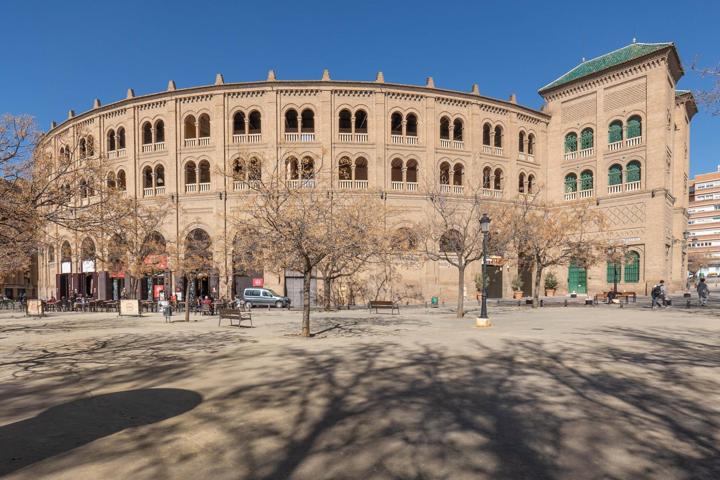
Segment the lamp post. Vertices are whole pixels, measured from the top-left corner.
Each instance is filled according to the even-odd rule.
[[[483,213],[479,221],[482,234],[483,234],[483,254],[482,275],[483,285],[481,309],[480,318],[484,319],[488,319],[487,310],[487,277],[486,273],[487,269],[487,240],[489,231],[489,227],[491,220],[486,213]]]
[[[616,246],[610,246],[607,250],[608,258],[612,261],[613,269],[613,299],[617,297],[617,279],[618,275],[617,268],[617,262],[615,258],[616,250]]]

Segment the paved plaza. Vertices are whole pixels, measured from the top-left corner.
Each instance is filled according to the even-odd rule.
[[[64,479],[442,479],[717,479],[720,469],[720,310],[670,308],[662,311],[602,305],[595,307],[549,307],[537,311],[515,307],[492,308],[493,328],[474,329],[474,315],[458,321],[448,310],[403,309],[400,316],[357,311],[314,314],[312,339],[299,338],[300,312],[255,311],[254,328],[218,327],[217,317],[193,317],[194,322],[166,324],[158,313],[138,318],[120,318],[110,313],[58,313],[42,319],[27,319],[14,312],[0,313],[0,476],[19,479],[59,478]]]

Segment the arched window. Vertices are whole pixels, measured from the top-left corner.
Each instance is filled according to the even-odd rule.
[[[518,148],[519,152],[524,152],[525,146],[525,132],[521,131],[519,132],[518,141]]]
[[[452,229],[454,230],[449,230],[442,235],[439,242],[439,248],[441,252],[452,253],[460,253],[462,246],[462,237],[459,231]]]
[[[638,252],[630,250],[627,254],[625,258],[625,262],[624,273],[626,283],[635,283],[639,282],[640,272],[640,255]]]
[[[637,182],[641,180],[641,166],[639,161],[633,160],[627,164],[626,173],[627,178],[626,179],[627,182]]]
[[[463,184],[463,182],[464,168],[462,164],[458,163],[453,166],[453,185],[457,185],[459,186]]]
[[[53,263],[55,260],[55,250],[53,246],[49,246],[48,249],[48,263]]]
[[[453,139],[456,141],[463,141],[463,136],[464,132],[463,129],[464,125],[462,120],[458,118],[453,121]]]
[[[442,185],[450,185],[450,164],[447,162],[441,162],[439,169],[439,183]]]
[[[608,184],[612,186],[613,185],[618,185],[622,183],[622,166],[618,164],[614,164],[609,167],[608,173]]]
[[[210,163],[206,160],[200,161],[198,166],[199,172],[199,183],[210,183]]]
[[[114,190],[116,187],[116,182],[115,175],[113,172],[109,172],[106,178],[106,184],[108,189]]]
[[[594,132],[592,128],[586,128],[581,131],[581,149],[585,150],[594,147]]]
[[[518,190],[520,193],[524,193],[525,191],[525,175],[524,173],[520,173],[519,177],[518,186]]]
[[[94,138],[91,134],[87,138],[87,155],[90,157],[94,156]]]
[[[192,161],[190,161],[185,164],[185,184],[188,185],[197,183],[197,177],[196,164]]]
[[[95,268],[96,250],[94,241],[91,238],[87,237],[81,242],[81,266],[83,272],[94,272]]]
[[[339,160],[338,176],[339,180],[352,180],[352,163],[349,157],[344,157]]]
[[[360,157],[355,160],[354,180],[358,180],[367,181],[368,179],[368,162],[364,157]]]
[[[297,111],[293,109],[288,109],[285,114],[285,132],[292,133],[297,133],[299,128],[298,115]]]
[[[492,171],[490,167],[485,167],[483,170],[483,178],[482,180],[483,184],[483,188],[488,189],[492,188],[491,187],[491,183]]]
[[[299,162],[295,157],[291,157],[286,160],[286,178],[289,180],[295,180],[299,179]]]
[[[535,183],[535,178],[533,174],[529,174],[531,175],[528,175],[527,186],[527,192],[530,193],[534,193]]]
[[[261,163],[259,159],[253,156],[250,160],[248,171],[248,180],[253,181],[261,181],[262,177]]]
[[[502,139],[503,131],[501,126],[497,125],[494,130],[494,146],[500,148],[502,148]]]
[[[403,162],[400,158],[396,158],[391,161],[391,182],[403,182]]]
[[[87,151],[86,142],[85,138],[81,138],[79,142],[79,155],[81,159],[86,157],[87,155]]]
[[[117,137],[118,149],[124,149],[126,148],[126,144],[125,131],[124,127],[120,127],[117,131]]]
[[[164,123],[162,120],[158,120],[155,124],[155,143],[163,143],[165,139],[165,136]]]
[[[246,179],[245,162],[239,159],[236,159],[233,164],[233,179],[243,181]]]
[[[68,262],[72,262],[72,250],[70,245],[68,241],[64,241],[61,247],[61,262],[63,263]]]
[[[233,135],[240,135],[245,134],[246,123],[245,114],[241,111],[237,111],[233,116]]]
[[[448,117],[442,117],[440,121],[440,128],[439,132],[440,136],[440,139],[449,139],[450,137],[450,121]]]
[[[573,152],[577,151],[577,135],[575,132],[571,132],[566,135],[564,144],[566,153]]]
[[[155,186],[158,187],[164,187],[165,185],[164,172],[164,166],[160,164],[156,166],[154,171],[155,175]]]
[[[197,228],[191,231],[187,236],[185,240],[185,258],[188,264],[194,266],[196,270],[201,270],[197,273],[204,273],[209,274],[211,268],[210,263],[212,259],[212,253],[211,248],[212,244],[211,239],[208,233],[202,229]]]
[[[409,251],[415,250],[418,245],[418,236],[416,232],[411,229],[407,227],[399,227],[393,235],[393,244],[398,247],[402,250]]]
[[[248,120],[249,134],[261,134],[261,115],[259,111],[253,110],[249,115]]]
[[[406,136],[417,137],[418,135],[418,120],[415,114],[410,113],[406,117]]]
[[[483,125],[483,145],[490,146],[491,144],[491,126],[488,122]]]
[[[581,181],[580,190],[593,190],[593,175],[592,171],[588,170],[581,171],[581,175],[580,179]]]
[[[642,136],[642,121],[640,116],[634,115],[629,118],[627,124],[627,138],[633,138]]]
[[[576,174],[572,173],[570,173],[565,176],[565,192],[568,193],[572,192],[576,192],[578,188],[577,182],[577,178]]]
[[[415,159],[411,159],[407,161],[406,168],[406,182],[411,183],[418,183],[418,163]]]
[[[166,251],[166,241],[163,235],[156,231],[153,231],[147,235],[143,241],[141,255],[148,263],[157,263],[162,259],[158,258],[147,258],[151,256],[158,256],[164,254]]]
[[[494,181],[493,188],[496,190],[502,190],[503,188],[503,173],[501,169],[497,168],[494,172]]]
[[[609,126],[609,143],[613,143],[617,142],[622,141],[623,137],[623,124],[621,120],[616,120],[611,122]]]
[[[121,169],[121,170],[118,171],[117,176],[117,188],[122,191],[126,191],[126,176],[125,171]]]
[[[340,133],[352,133],[352,115],[350,110],[344,109],[339,112],[338,127]]]
[[[302,160],[301,179],[314,179],[314,160],[310,157],[304,157]]]
[[[79,189],[81,198],[87,198],[89,194],[89,189],[87,183],[85,179],[81,179],[79,185]]]
[[[355,112],[355,133],[368,133],[368,118],[367,114],[364,110],[360,109]]]
[[[199,138],[207,138],[211,136],[211,132],[210,119],[209,115],[204,113],[199,116],[198,121]]]
[[[527,151],[528,155],[534,155],[535,145],[535,137],[532,133],[528,135],[528,146]]]
[[[108,131],[107,136],[107,147],[108,151],[114,151],[116,148],[116,136],[115,131],[111,129],[111,130]]]
[[[143,180],[143,188],[152,188],[153,186],[153,181],[152,168],[149,166],[145,166],[147,167],[144,167],[142,172]]]
[[[403,135],[403,127],[402,129],[403,119],[402,114],[396,112],[391,115],[391,135]]]
[[[184,121],[184,131],[185,139],[193,139],[197,138],[197,131],[196,120],[193,115],[188,115]]]
[[[314,114],[313,110],[309,109],[304,109],[301,114],[301,128],[303,133],[314,133]]]

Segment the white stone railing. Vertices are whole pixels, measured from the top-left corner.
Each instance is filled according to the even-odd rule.
[[[493,154],[497,156],[502,156],[503,154],[503,148],[501,147],[493,147]]]
[[[413,192],[418,190],[418,183],[416,182],[406,182],[406,187],[407,191],[413,191]]]
[[[594,151],[594,147],[590,147],[582,150],[580,150],[579,154],[581,158],[585,158],[593,156],[595,152]]]
[[[453,193],[459,194],[462,194],[464,189],[463,190],[463,185],[453,185],[453,189],[452,187]]]
[[[443,148],[451,148],[452,141],[448,139],[442,139],[441,137],[440,142],[440,147]]]
[[[191,184],[186,184],[185,187],[185,192],[188,193],[195,193],[197,190],[197,184],[193,183]]]
[[[339,188],[344,189],[352,189],[353,187],[353,180],[339,180]]]
[[[111,159],[123,157],[126,155],[126,150],[124,147],[123,149],[119,149],[111,151],[108,152],[108,158]]]
[[[406,143],[409,145],[418,145],[418,137],[416,136],[406,136]]]
[[[405,136],[404,138],[402,135],[391,135],[391,143],[394,144],[403,144]]]
[[[150,187],[143,189],[143,196],[145,197],[149,197],[154,196],[154,188]]]
[[[639,181],[635,181],[631,182],[627,182],[625,185],[625,190],[628,191],[633,191],[640,190],[641,186],[641,182]]]
[[[623,146],[623,142],[621,139],[620,141],[614,142],[608,144],[608,150],[611,151],[615,151],[621,149]]]
[[[158,142],[160,143],[156,143],[152,146],[154,146],[154,151],[164,151],[165,149],[165,143],[163,142]]]
[[[197,144],[197,139],[195,138],[188,138],[184,139],[184,146],[187,147],[195,147]]]
[[[636,136],[638,137],[627,138],[625,141],[625,146],[627,147],[631,147],[641,145],[643,142],[643,137],[641,136]]]
[[[294,179],[287,181],[287,185],[291,188],[311,188],[315,187],[315,179]]]
[[[198,145],[201,146],[209,146],[210,144],[210,138],[212,137],[202,137],[198,138]]]
[[[564,154],[564,159],[567,160],[572,160],[577,158],[578,151],[569,151]]]
[[[451,191],[451,187],[453,186],[446,184],[441,184],[440,187],[440,192],[443,193],[450,193]]]
[[[153,150],[153,144],[143,144],[141,149],[142,153],[146,153],[154,151]]]
[[[613,194],[620,193],[622,190],[622,184],[617,184],[615,185],[608,185],[608,194]]]
[[[155,188],[155,194],[158,195],[164,195],[165,193],[166,187],[164,186],[159,186]]]
[[[300,140],[300,134],[296,132],[285,132],[284,137],[286,142],[299,142]]]
[[[262,134],[233,134],[232,138],[232,142],[236,144],[252,144],[261,143],[262,139]]]
[[[534,154],[527,154],[527,160],[530,161],[534,161]]]
[[[245,181],[239,180],[234,180],[233,183],[233,190],[236,191],[246,190],[248,189],[248,185]]]
[[[453,140],[453,141],[452,145],[453,149],[463,150],[464,148],[464,141],[458,140]]]
[[[574,192],[566,192],[564,195],[564,200],[568,201],[577,199],[578,193],[577,191],[572,191]]]
[[[355,180],[355,188],[358,189],[368,189],[369,187],[369,181],[367,180]]]
[[[404,185],[403,182],[399,181],[391,181],[391,190],[398,191],[403,190]]]
[[[208,182],[204,183],[200,183],[198,184],[198,188],[199,192],[209,192],[210,190],[210,185],[212,185]]]
[[[579,194],[580,198],[589,198],[593,196],[594,194],[594,189],[587,189],[583,190],[580,190]]]
[[[339,137],[338,138],[339,142],[352,142],[353,140],[353,134],[351,133],[339,133]]]
[[[289,132],[285,132],[285,142],[315,142],[315,133],[309,132],[305,133]]]
[[[339,180],[339,188],[344,189],[367,189],[369,185],[368,180]]]
[[[482,148],[482,152],[488,154],[492,154],[492,147],[489,145],[484,145],[483,143]]]
[[[481,192],[483,196],[485,196],[495,198],[501,198],[502,196],[502,190],[491,189],[487,188],[483,188]]]
[[[314,142],[315,140],[315,133],[301,133],[300,136],[300,141],[303,142]]]
[[[369,137],[368,133],[356,133],[355,136],[355,141],[361,143],[366,143],[369,141]]]
[[[518,159],[521,160],[526,160],[526,156],[525,153],[521,152],[519,152],[518,155]]]

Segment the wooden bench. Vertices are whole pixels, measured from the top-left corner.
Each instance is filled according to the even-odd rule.
[[[218,326],[220,326],[223,319],[230,319],[230,325],[233,326],[235,321],[237,321],[237,326],[241,326],[241,321],[249,321],[251,326],[253,326],[251,313],[252,312],[248,311],[229,309],[219,309],[219,319]]]
[[[369,302],[369,309],[372,314],[373,308],[377,314],[379,309],[390,309],[393,315],[396,309],[399,315],[399,306],[396,302],[380,300],[373,300]]]
[[[615,298],[619,299],[621,302],[624,297],[626,305],[627,303],[628,305],[631,297],[634,304],[637,300],[637,294],[634,292],[617,292]],[[604,292],[595,294],[595,303],[598,303],[600,301],[607,302],[608,296],[612,291]]]

